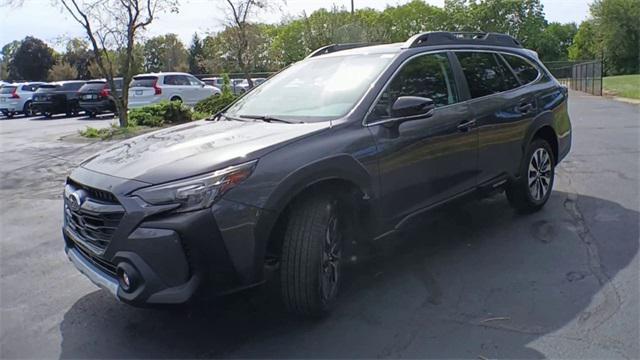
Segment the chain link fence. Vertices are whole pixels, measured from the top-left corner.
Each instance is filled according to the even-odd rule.
[[[594,61],[588,61],[572,62],[568,61],[556,62],[551,62],[545,64],[551,73],[564,85],[571,89],[588,93],[593,95],[602,96],[603,70],[602,61],[596,60]]]

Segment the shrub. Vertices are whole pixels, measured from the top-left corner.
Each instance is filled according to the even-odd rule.
[[[162,126],[166,123],[177,123],[188,122],[193,119],[191,110],[180,102],[172,102],[164,101],[157,104],[151,105],[136,109],[129,110],[129,119],[133,124],[145,126],[156,127]]]
[[[205,114],[208,116],[212,115],[218,112],[232,102],[237,98],[233,93],[230,88],[230,81],[228,75],[224,74],[223,77],[223,84],[221,94],[217,94],[213,96],[207,98],[199,102],[195,105],[194,110],[199,113]]]

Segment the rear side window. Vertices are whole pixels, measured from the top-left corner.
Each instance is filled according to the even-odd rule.
[[[468,84],[471,97],[476,98],[514,89],[520,86],[518,79],[514,75],[499,56],[498,54],[486,52],[458,52],[456,53]]]
[[[383,93],[374,108],[372,121],[391,117],[391,107],[397,99],[402,96],[415,96],[428,98],[432,99],[437,107],[453,104],[458,102],[458,95],[453,74],[448,58],[446,54],[431,54],[418,57],[408,61],[395,76]]]
[[[32,92],[36,91],[39,86],[40,85],[34,84],[29,84],[27,85],[23,85],[21,89],[23,91]]]
[[[162,82],[166,85],[176,85],[180,86],[185,85],[191,85],[190,81],[188,77],[183,75],[166,75],[164,78],[164,82]]]
[[[509,64],[520,81],[524,84],[530,83],[537,79],[539,72],[536,67],[524,59],[520,57],[512,55],[503,54],[503,56]]]
[[[153,87],[157,81],[157,77],[137,77],[132,80],[130,87]]]
[[[15,86],[5,86],[1,88],[0,89],[0,94],[11,94],[15,91],[17,87]]]

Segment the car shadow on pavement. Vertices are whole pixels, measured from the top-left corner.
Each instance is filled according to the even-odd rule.
[[[615,315],[621,305],[620,295],[610,281],[633,260],[638,251],[638,213],[606,200],[555,191],[545,209],[529,216],[516,215],[508,206],[503,195],[459,205],[448,206],[415,221],[394,246],[383,246],[384,252],[347,268],[339,302],[330,317],[318,320],[303,320],[286,314],[270,289],[264,288],[215,300],[205,305],[194,305],[176,308],[140,309],[119,303],[102,291],[95,291],[78,300],[66,313],[60,327],[62,338],[61,358],[185,358],[208,357],[265,358],[375,358],[383,357],[438,358],[542,358],[548,356],[533,348],[535,341],[561,329],[561,337],[586,347],[585,335]]]

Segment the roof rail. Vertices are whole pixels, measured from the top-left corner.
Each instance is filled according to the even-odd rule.
[[[309,54],[306,58],[316,57],[317,56],[345,50],[362,47],[370,46],[375,44],[367,43],[346,43],[344,44],[333,44],[325,46],[315,50]]]
[[[404,43],[403,48],[412,48],[424,46],[449,45],[487,45],[509,47],[522,48],[521,43],[510,35],[498,33],[468,32],[425,32],[413,36]]]

